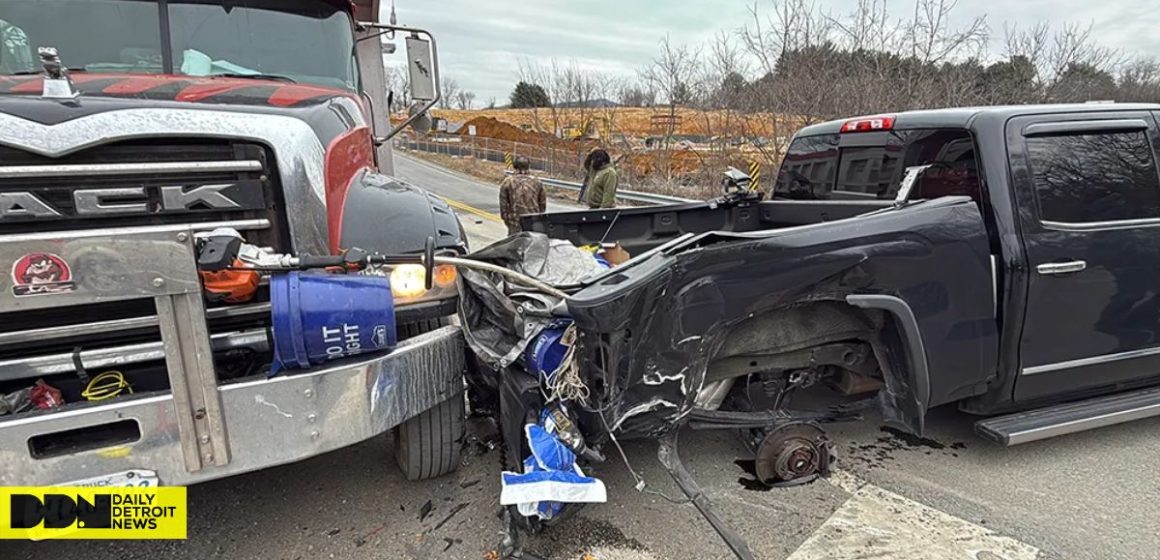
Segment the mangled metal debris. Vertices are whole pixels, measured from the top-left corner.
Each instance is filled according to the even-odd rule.
[[[590,251],[531,232],[510,237],[475,254],[471,258],[515,272],[507,275],[477,269],[464,271],[460,310],[465,336],[481,366],[469,376],[473,404],[496,413],[504,457],[500,503],[505,506],[506,535],[499,551],[511,557],[523,557],[521,534],[532,534],[560,522],[585,505],[608,500],[603,482],[586,474],[586,465],[602,462],[608,445],[628,464],[619,442],[622,438],[656,436],[660,444],[657,457],[693,505],[703,514],[739,558],[753,557],[745,542],[714,513],[709,502],[681,464],[676,445],[676,430],[689,422],[702,429],[742,430],[756,449],[762,481],[769,484],[802,483],[827,472],[830,462],[829,443],[813,422],[855,418],[859,407],[797,414],[780,405],[781,398],[817,378],[804,370],[782,382],[742,375],[707,382],[705,363],[686,363],[678,367],[662,354],[632,356],[643,365],[642,374],[631,383],[616,375],[622,361],[629,358],[620,352],[634,334],[622,331],[612,340],[594,325],[625,315],[619,306],[595,313],[591,298],[584,300],[584,314],[575,314],[576,294],[615,277],[619,272]],[[749,404],[748,410],[717,411],[729,396],[749,391],[752,382],[778,402]],[[705,338],[699,335],[682,335],[677,345],[701,348]],[[536,283],[550,284],[564,296],[535,288]],[[629,465],[638,482],[636,490],[653,492]]]

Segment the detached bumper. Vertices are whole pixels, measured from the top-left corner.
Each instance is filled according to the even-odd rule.
[[[293,462],[366,440],[398,425],[464,390],[465,349],[461,330],[453,325],[402,342],[393,352],[370,359],[273,378],[219,386],[230,456],[229,463],[188,473],[183,458],[173,397],[169,394],[139,398],[16,419],[0,423],[0,485],[52,485],[136,469],[155,471],[162,485],[185,485]],[[46,447],[31,443],[71,432],[77,436],[69,440],[83,447],[87,441],[100,443],[100,448],[85,450]],[[124,435],[121,441],[111,441],[102,426]]]

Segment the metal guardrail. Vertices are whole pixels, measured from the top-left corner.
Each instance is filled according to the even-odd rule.
[[[647,204],[658,205],[679,204],[697,202],[704,202],[696,200],[643,192],[617,189],[617,199]],[[549,178],[540,177],[541,182],[545,185],[579,192],[582,188],[582,184],[578,183]],[[512,174],[512,171],[505,171],[506,174]]]
[[[505,152],[474,146],[449,143],[420,142],[412,140],[396,140],[394,146],[405,151],[417,151],[435,153],[442,153],[454,156],[469,156],[499,163],[505,163]],[[636,191],[618,189],[617,198],[626,201],[654,205],[678,204],[703,201]],[[541,181],[547,186],[580,192],[582,184],[556,179],[540,177]],[[543,159],[532,158],[532,168],[545,172],[551,172]],[[433,145],[438,146],[436,150],[429,149]],[[512,171],[509,169],[504,172],[511,175]]]

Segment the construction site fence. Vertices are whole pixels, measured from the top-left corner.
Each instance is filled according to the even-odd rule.
[[[457,157],[469,157],[479,160],[491,161],[510,167],[515,157],[524,157],[528,159],[531,169],[540,171],[552,177],[579,180],[583,178],[582,164],[586,153],[579,147],[575,150],[569,150],[514,142],[484,137],[450,135],[446,136],[411,137],[396,140],[394,145],[396,149],[420,151]]]

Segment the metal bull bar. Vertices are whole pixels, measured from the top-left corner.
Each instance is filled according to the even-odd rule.
[[[12,275],[0,279],[0,309],[16,311],[63,308],[74,305],[151,298],[155,302],[185,468],[190,474],[211,466],[224,466],[230,462],[230,447],[216,375],[196,261],[193,230],[189,225],[178,225],[10,235],[0,237],[0,263],[12,263]],[[264,220],[253,220],[252,227],[268,227]],[[214,224],[199,224],[199,230]]]

